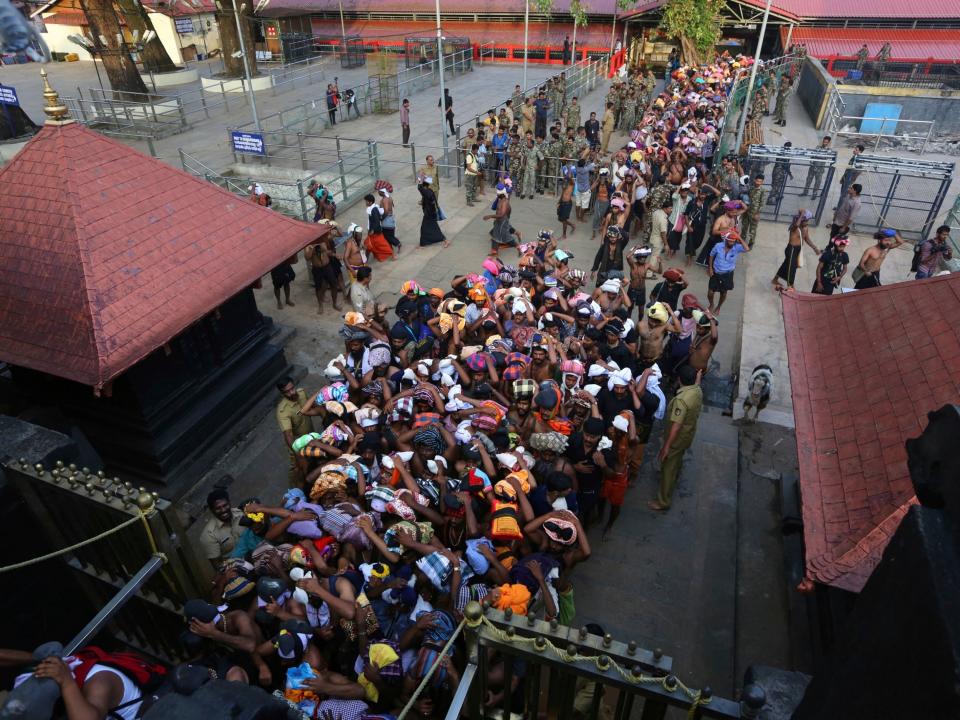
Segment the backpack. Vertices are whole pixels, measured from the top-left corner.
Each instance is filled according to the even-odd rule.
[[[72,671],[78,685],[82,688],[88,674],[94,665],[99,664],[118,671],[125,675],[145,693],[151,692],[159,687],[167,679],[168,669],[165,665],[152,662],[138,654],[130,652],[108,652],[94,646],[88,646],[74,653],[74,658],[80,662]]]
[[[919,267],[921,259],[921,249],[925,242],[918,242],[914,244],[913,253],[910,269],[911,274],[919,271],[920,267]]]

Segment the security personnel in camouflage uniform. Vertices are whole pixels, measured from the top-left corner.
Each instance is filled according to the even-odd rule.
[[[648,105],[652,101],[653,95],[656,85],[656,80],[652,70],[648,70],[647,75],[643,78],[643,84],[645,97],[644,106]]]
[[[547,147],[545,167],[545,183],[551,195],[555,195],[560,171],[560,158],[562,154],[563,142],[559,134],[555,132],[551,136],[550,141],[546,143]]]
[[[536,177],[536,193],[543,195],[545,187],[548,183],[546,176],[549,170],[549,160],[547,160],[550,153],[549,145],[544,138],[536,138],[536,145],[540,153],[541,162]]]
[[[790,95],[791,87],[790,75],[785,74],[781,76],[780,85],[777,94],[777,104],[774,123],[782,126],[786,126],[786,122],[785,117]]]
[[[756,120],[761,118],[761,116],[767,114],[768,100],[768,91],[765,83],[761,82],[755,92],[750,117],[751,120]]]
[[[856,54],[857,61],[856,66],[856,70],[862,71],[867,60],[869,56],[869,52],[868,48],[865,43],[858,51]]]
[[[577,158],[577,146],[575,133],[573,128],[567,128],[566,133],[561,145],[561,160],[563,165],[568,165],[575,162]]]
[[[615,82],[609,89],[604,101],[603,107],[606,107],[607,102],[613,104],[613,109],[615,121],[615,126],[616,128],[617,108],[618,100],[617,85]]]
[[[627,99],[627,88],[625,83],[618,83],[617,89],[616,100],[614,109],[615,115],[615,127],[623,130],[624,109]]]
[[[519,86],[517,86],[514,90],[512,97],[514,112],[519,116],[520,113],[525,101],[525,98],[522,90],[518,90]]]
[[[565,116],[566,127],[580,128],[581,124],[581,108],[576,97],[573,97],[567,106]]]
[[[576,159],[586,158],[589,153],[590,144],[586,136],[586,129],[582,126],[578,126],[576,136],[574,141],[575,145]]]
[[[472,205],[475,201],[478,187],[480,170],[478,160],[471,147],[464,152],[464,180],[466,192],[466,202],[468,206]]]
[[[763,186],[764,178],[763,174],[756,174],[753,180],[753,183],[748,193],[748,200],[749,206],[742,219],[742,237],[748,244],[752,248],[755,241],[756,230],[760,220],[760,213],[766,198],[766,191]]]
[[[538,182],[538,162],[543,160],[543,155],[539,147],[534,141],[532,137],[528,134],[522,150],[524,166],[523,175],[523,182],[521,188],[521,198],[526,197],[533,199]]]
[[[507,160],[509,175],[512,180],[514,191],[518,190],[521,186],[523,178],[523,150],[519,135],[511,135],[510,142],[507,151]]]
[[[649,244],[649,240],[652,224],[652,217],[655,210],[661,208],[664,202],[671,199],[675,188],[667,182],[661,182],[654,187],[649,193],[647,197],[647,210],[644,214],[643,219],[643,240],[645,244]]]
[[[820,161],[813,159],[808,170],[803,191],[801,192],[800,197],[806,196],[812,187],[811,198],[815,199],[818,197],[823,177],[827,164],[825,161]],[[819,149],[827,150],[830,148],[831,140],[831,136],[825,136],[822,141]]]

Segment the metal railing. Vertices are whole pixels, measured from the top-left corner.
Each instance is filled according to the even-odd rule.
[[[606,72],[608,65],[608,56],[604,56],[581,61],[569,66],[564,66],[561,72],[566,73],[566,96],[582,98],[606,80]],[[466,127],[481,127],[483,118],[487,116],[485,111],[483,115],[478,114],[466,121],[456,125],[457,130],[456,135],[459,142]],[[554,75],[523,90],[523,97],[536,96],[540,88],[546,85],[549,80],[555,80],[559,78],[561,73]],[[497,113],[512,98],[508,97],[501,102],[488,108]],[[514,108],[515,115],[519,112],[519,108]],[[559,108],[554,109],[559,112]]]
[[[826,125],[826,132],[834,136],[848,138],[849,143],[871,143],[874,150],[878,150],[885,141],[888,146],[905,149],[923,154],[934,132],[935,122],[928,120],[908,120],[896,118],[855,116],[845,114],[845,102],[836,87],[832,87],[827,106],[828,119]],[[879,121],[879,127],[874,131],[862,131],[864,121],[875,123]],[[916,128],[916,132],[905,131],[897,132],[905,127]]]
[[[194,554],[192,545],[185,541],[185,531],[169,502],[127,482],[58,461],[54,466],[32,465],[22,460],[3,466],[5,476],[20,495],[39,533],[51,547],[70,549],[62,556],[66,571],[77,574],[81,593],[72,601],[92,614],[110,608],[106,617],[99,616],[77,636],[76,643],[85,643],[110,620],[113,636],[154,656],[174,660],[183,654],[177,638],[183,627],[182,602],[209,594],[212,567]],[[153,558],[165,558],[162,568]]]
[[[601,704],[614,705],[613,720],[627,720],[632,717],[635,703],[641,701],[640,720],[663,719],[670,708],[677,708],[691,718],[755,718],[767,702],[763,689],[756,685],[745,686],[742,700],[738,702],[715,696],[710,688],[694,689],[683,684],[674,673],[672,659],[658,650],[643,649],[634,642],[617,642],[609,635],[602,637],[589,634],[585,627],[580,630],[538,620],[531,615],[523,617],[469,603],[465,612],[465,635],[467,644],[468,662],[445,718],[479,720],[498,708],[484,708],[488,692],[502,695],[501,707],[504,718],[510,718],[522,696],[522,717],[538,717],[545,699],[547,717],[565,720],[574,717],[574,704],[579,690],[592,688],[590,708],[584,715],[593,718],[600,717]],[[499,656],[503,670],[495,687],[491,685],[490,671],[494,654]],[[501,690],[512,687],[517,664],[525,668],[522,685],[514,692]],[[605,703],[604,696],[616,692],[616,703]]]

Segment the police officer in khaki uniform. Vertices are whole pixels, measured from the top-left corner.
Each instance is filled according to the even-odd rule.
[[[682,365],[677,372],[681,386],[669,403],[666,414],[667,426],[664,435],[664,442],[658,457],[661,464],[659,490],[656,499],[648,501],[648,507],[656,511],[668,511],[672,502],[672,496],[682,468],[683,455],[693,442],[703,402],[703,395],[700,383],[702,373],[687,365]]]
[[[294,454],[292,447],[294,441],[301,436],[313,431],[311,418],[301,413],[301,409],[307,402],[306,392],[301,388],[296,388],[291,378],[285,377],[276,384],[282,396],[276,408],[276,418],[290,455],[290,466],[288,470],[288,478],[292,486],[296,486],[302,483],[305,477],[306,465],[304,461]]]

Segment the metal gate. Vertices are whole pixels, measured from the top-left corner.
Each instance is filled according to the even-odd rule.
[[[761,219],[788,223],[795,214],[802,209],[811,211],[814,216],[814,223],[819,225],[825,204],[827,192],[831,185],[835,170],[837,153],[832,150],[760,145],[751,145],[748,150],[745,166],[746,173],[752,178],[758,174],[763,174],[765,186],[768,190],[767,199],[761,211]]]
[[[894,228],[905,238],[922,241],[929,237],[951,184],[955,163],[927,161],[861,154],[854,159],[853,165],[844,172],[841,183],[843,193],[853,184],[858,183],[863,187],[860,210],[856,218],[856,227],[862,231],[873,231],[882,227]]]
[[[755,718],[767,701],[763,689],[752,684],[744,688],[740,703],[712,695],[710,688],[695,689],[684,685],[673,671],[671,658],[658,650],[642,649],[634,642],[625,643],[591,634],[585,628],[577,629],[497,610],[472,602],[466,606],[464,623],[468,650],[468,662],[445,720],[458,720],[465,714],[469,720],[480,720],[501,709],[503,717],[538,718],[543,711],[548,719],[569,720],[576,716],[599,719],[601,704],[613,710],[611,720],[627,720],[633,716],[644,720],[663,720],[669,708],[680,708],[688,718]],[[488,693],[504,696],[497,708],[486,706]],[[512,687],[515,678],[519,681],[513,692],[499,690]],[[491,675],[500,678],[497,687],[492,686]],[[632,713],[639,700],[640,713]],[[490,674],[496,666],[503,670]]]
[[[399,87],[399,78],[397,74],[379,74],[369,76],[368,106],[376,113],[387,114],[399,111],[400,104]]]
[[[127,482],[58,461],[52,469],[20,460],[3,466],[3,472],[22,497],[36,525],[51,547],[62,549],[56,554],[76,578],[83,597],[71,598],[73,605],[87,601],[87,614],[93,616],[112,603],[118,590],[137,578],[144,564],[154,558],[162,558],[164,566],[146,580],[135,581],[136,594],[113,615],[110,627],[113,636],[130,646],[171,662],[179,660],[182,652],[177,641],[183,629],[182,603],[188,599],[209,595],[212,567],[199,561],[185,541],[185,532],[167,501]],[[46,556],[22,564],[54,561]]]

